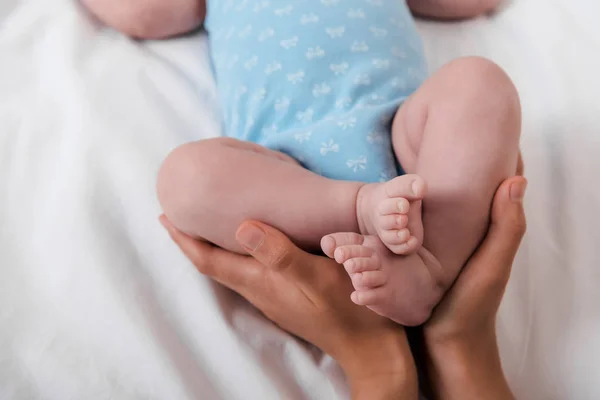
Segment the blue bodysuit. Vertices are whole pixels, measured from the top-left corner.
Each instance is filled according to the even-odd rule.
[[[226,136],[250,141],[287,154],[301,162],[303,166],[327,178],[368,182],[386,181],[398,175],[398,169],[392,148],[390,133],[392,118],[403,101],[421,85],[427,74],[421,42],[406,3],[402,0],[208,0],[206,27],[209,33],[212,59],[224,118]]]

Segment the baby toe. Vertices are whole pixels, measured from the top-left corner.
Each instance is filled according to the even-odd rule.
[[[389,244],[388,247],[393,253],[401,255],[405,255],[413,252],[420,248],[421,244],[419,241],[419,239],[412,235],[408,240],[403,243],[397,244]]]
[[[351,294],[351,300],[356,304],[362,306],[370,306],[379,304],[385,302],[386,298],[386,292],[383,288],[379,287],[374,289],[366,290],[357,290]]]
[[[321,240],[321,247],[324,253],[330,258],[334,258],[334,253],[337,248],[341,246],[354,245],[361,245],[364,241],[364,236],[356,233],[348,232],[342,232],[340,233],[336,233],[324,236]]]
[[[404,198],[389,198],[384,200],[380,203],[378,211],[382,215],[403,214],[407,214],[410,209],[410,204],[408,200]]]
[[[340,264],[346,263],[349,259],[358,258],[365,258],[370,257],[373,253],[373,249],[360,245],[351,245],[345,246],[337,247],[334,252],[334,259]]]
[[[380,238],[385,244],[390,245],[400,245],[405,243],[409,241],[411,237],[411,233],[407,228],[399,230],[385,230],[380,233]]]
[[[404,214],[395,214],[390,215],[383,215],[379,217],[378,223],[380,230],[400,230],[407,227],[408,223],[408,216]]]
[[[372,271],[379,270],[381,266],[379,259],[376,255],[369,257],[359,257],[350,259],[344,263],[344,267],[348,274],[353,274],[368,271]]]
[[[393,179],[390,181],[385,183],[385,192],[388,197],[404,197],[409,199],[412,201],[422,199],[428,189],[426,183],[419,175],[411,175],[407,174]]]
[[[366,271],[364,272],[356,273],[351,275],[353,285],[356,290],[361,290],[375,288],[384,285],[387,281],[387,274],[383,271]]]

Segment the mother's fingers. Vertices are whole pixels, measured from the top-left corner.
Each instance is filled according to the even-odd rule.
[[[252,258],[233,253],[214,246],[206,242],[202,242],[194,239],[177,230],[163,214],[159,219],[173,240],[180,248],[185,255],[194,265],[200,273],[209,277],[244,296],[246,292],[263,283],[264,268]]]
[[[522,202],[527,184],[526,178],[520,177],[515,177],[505,181],[498,190],[494,199],[491,216],[491,225],[483,243],[467,264],[459,279],[469,279],[474,284],[483,287],[496,283],[506,284],[509,276],[512,264],[526,230],[526,221]]]
[[[311,268],[301,268],[310,261],[305,258],[309,255],[297,247],[286,235],[272,227],[262,223],[253,221],[247,221],[241,225],[236,234],[236,239],[245,250],[261,264],[266,267],[280,272],[301,273]]]

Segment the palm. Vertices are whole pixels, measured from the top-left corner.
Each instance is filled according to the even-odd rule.
[[[365,337],[387,325],[392,324],[389,320],[351,302],[350,295],[353,290],[350,279],[339,264],[327,258],[305,254],[302,269],[295,267],[294,272],[280,271],[266,269],[261,290],[253,290],[243,295],[270,319],[277,322],[278,326],[289,332],[293,332],[303,339],[314,344],[326,352],[332,354],[336,353],[340,335],[351,331],[355,337]],[[256,263],[256,267],[260,266],[257,261],[248,258],[248,262]],[[306,321],[315,321],[315,324],[307,324]],[[302,275],[302,279],[298,279],[298,275]]]

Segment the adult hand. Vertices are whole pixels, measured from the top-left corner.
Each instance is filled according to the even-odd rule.
[[[312,343],[337,360],[346,373],[355,399],[397,399],[400,393],[406,398],[417,398],[416,370],[403,328],[395,323],[351,302],[350,295],[353,290],[350,280],[344,270],[334,260],[309,254],[296,247],[285,235],[271,227],[257,222],[245,222],[238,231],[236,237],[239,242],[251,256],[238,255],[192,239],[179,231],[162,215],[161,221],[173,239],[201,273],[210,277],[240,294],[282,328]]]
[[[437,398],[476,399],[513,399],[501,368],[496,338],[496,317],[510,274],[514,258],[526,229],[526,224],[522,202],[527,184],[526,180],[520,176],[509,179],[502,184],[496,193],[492,208],[491,223],[488,233],[480,247],[468,262],[452,287],[434,311],[432,317],[423,327],[423,335],[428,364],[428,371]],[[522,173],[522,162],[519,168]]]

